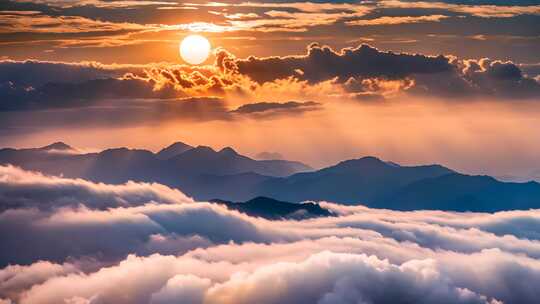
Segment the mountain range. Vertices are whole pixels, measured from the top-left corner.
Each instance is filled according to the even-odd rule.
[[[99,182],[112,183],[122,183],[129,180],[160,183],[177,188],[198,200],[219,199],[233,207],[233,201],[248,201],[254,197],[263,196],[286,202],[320,201],[324,200],[350,205],[361,204],[371,207],[404,210],[429,209],[464,211],[481,211],[490,212],[504,210],[540,208],[540,184],[536,182],[516,183],[499,181],[493,177],[466,175],[440,165],[404,166],[369,156],[345,161],[318,171],[300,162],[281,160],[256,160],[240,154],[230,147],[218,151],[206,146],[194,147],[178,141],[156,153],[146,150],[121,148],[110,149],[95,153],[83,153],[68,145],[59,142],[41,148],[21,149],[0,149],[0,164],[11,164],[30,170],[73,178],[77,177]]]

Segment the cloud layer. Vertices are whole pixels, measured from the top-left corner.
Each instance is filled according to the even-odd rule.
[[[0,299],[22,303],[218,303],[393,303],[397,297],[408,303],[534,303],[540,295],[535,287],[540,281],[540,210],[501,212],[492,214],[427,211],[405,212],[371,209],[361,206],[343,206],[326,202],[321,205],[339,216],[299,221],[269,221],[244,215],[217,205],[192,201],[180,192],[157,184],[131,183],[120,185],[95,184],[87,181],[45,176],[11,167],[1,167],[0,183],[1,203],[4,210],[0,214],[0,243],[3,249],[0,258],[4,268],[0,269]]]
[[[352,48],[345,48],[339,51],[323,45],[310,44],[305,55],[287,56],[238,58],[224,49],[217,49],[215,64],[197,67],[161,64],[133,65],[108,65],[92,62],[72,63],[29,61],[0,61],[0,97],[5,101],[0,104],[0,111],[37,110],[55,108],[78,108],[102,105],[115,100],[174,100],[192,97],[206,97],[219,96],[237,103],[269,97],[275,103],[276,92],[287,92],[289,96],[312,97],[322,100],[379,99],[402,97],[409,95],[429,97],[489,98],[502,100],[535,99],[540,96],[540,84],[536,79],[524,74],[519,66],[513,63],[487,59],[463,60],[450,56],[427,56],[419,54],[384,52],[365,44]],[[253,109],[270,108],[259,101],[259,106],[247,105],[239,107],[236,112],[240,113],[253,112]],[[297,104],[287,103],[270,107],[292,110],[315,104]],[[148,103],[157,112],[164,107],[160,102]],[[52,75],[44,77],[36,77],[32,75]],[[123,105],[128,111],[130,103]],[[134,101],[133,108],[139,107]]]
[[[304,44],[313,41],[331,42],[343,46],[354,40],[371,41],[379,47],[413,51],[426,50],[432,53],[451,53],[466,57],[514,58],[520,61],[538,62],[538,31],[535,26],[540,18],[540,7],[536,1],[415,1],[390,0],[371,2],[321,0],[300,2],[280,1],[222,1],[218,3],[198,0],[188,4],[168,1],[107,1],[95,0],[82,3],[71,1],[9,1],[4,1],[0,15],[0,35],[5,56],[20,59],[34,58],[62,60],[67,57],[112,62],[147,62],[163,60],[179,60],[175,45],[180,37],[191,32],[200,32],[211,37],[216,44],[239,49],[244,57],[250,54],[261,56],[299,52]]]

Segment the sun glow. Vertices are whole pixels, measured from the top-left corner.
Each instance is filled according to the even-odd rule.
[[[203,63],[207,59],[210,54],[211,48],[209,41],[204,37],[200,35],[190,35],[185,37],[180,44],[180,54],[183,60],[190,64],[196,65]]]

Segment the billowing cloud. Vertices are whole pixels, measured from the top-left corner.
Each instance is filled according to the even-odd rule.
[[[540,210],[487,213],[453,213],[438,211],[405,212],[373,209],[362,206],[343,206],[331,203],[321,204],[339,216],[297,221],[269,221],[250,217],[216,205],[189,200],[180,192],[157,184],[129,183],[125,185],[109,185],[41,175],[3,166],[1,189],[14,204],[0,213],[0,243],[3,249],[0,255],[4,268],[0,270],[0,298],[19,303],[110,303],[175,303],[179,301],[194,303],[280,303],[301,301],[309,303],[391,303],[397,298],[416,303],[534,303],[539,295],[535,287],[540,281]]]
[[[316,44],[310,44],[306,55],[296,56],[260,58],[252,57],[245,59],[240,59],[235,62],[239,72],[248,76],[258,82],[265,82],[296,75],[300,79],[314,83],[336,78],[346,80],[352,77],[373,78],[377,77],[402,78],[414,74],[430,74],[450,71],[453,67],[445,56],[433,57],[419,55],[397,54],[389,52],[381,52],[367,45],[363,45],[356,48],[348,48],[337,52],[329,47]]]
[[[192,203],[192,200],[179,191],[156,183],[139,183],[131,182],[121,185],[112,185],[95,183],[80,179],[72,179],[42,175],[37,172],[30,172],[9,165],[0,167],[0,211],[17,208],[34,208],[44,210],[62,207],[76,207],[81,204],[93,209],[104,210],[108,208],[127,206],[138,206],[153,202],[157,202],[161,204],[173,204]]]
[[[540,96],[540,83],[522,72],[519,66],[513,63],[487,59],[473,60],[460,60],[454,57],[440,55],[435,57],[416,54],[385,52],[366,45],[336,51],[327,46],[310,44],[305,55],[240,59],[223,49],[216,50],[215,64],[198,67],[162,64],[134,65],[105,65],[97,63],[70,63],[27,61],[20,62],[10,61],[0,62],[0,69],[7,72],[0,80],[0,95],[4,101],[0,106],[0,110],[13,111],[55,108],[73,108],[97,105],[104,101],[123,99],[150,99],[157,100],[212,96],[221,96],[238,102],[256,98],[280,98],[278,91],[302,97],[307,95],[326,100],[338,97],[349,99],[393,98],[405,94],[445,97],[469,97],[473,96],[510,99],[533,98]],[[272,102],[272,108],[304,109],[311,108],[311,104],[298,104],[288,103],[281,105],[272,100],[264,108]],[[261,109],[264,104],[239,106],[235,112],[244,113],[249,109]],[[46,84],[43,79],[31,76],[39,73],[54,74]],[[162,103],[155,103],[155,107],[159,109]]]

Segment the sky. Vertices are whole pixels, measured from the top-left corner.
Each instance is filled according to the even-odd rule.
[[[121,146],[157,150],[176,141],[219,148],[231,145],[241,153],[253,156],[261,152],[278,153],[289,159],[299,160],[315,167],[328,166],[341,160],[371,155],[406,164],[440,163],[462,172],[523,179],[540,178],[540,75],[540,3],[532,0],[362,1],[222,1],[24,1],[0,0],[0,146],[33,147],[61,141],[88,151]],[[190,34],[198,34],[209,39],[213,54],[201,65],[191,65],[179,55],[179,43]]]
[[[229,145],[243,155],[286,158],[301,161],[317,169],[346,160],[370,155],[405,165],[437,163],[467,174],[488,174],[506,181],[540,180],[540,4],[539,0],[373,0],[361,1],[297,0],[204,1],[152,0],[0,0],[0,147],[41,147],[61,140],[83,153],[118,147],[140,148],[156,151],[177,141],[221,149]],[[115,184],[94,180],[48,175],[5,164],[0,167],[0,304],[203,303],[358,303],[477,303],[488,304],[537,303],[540,291],[540,209],[512,210],[490,213],[431,210],[397,211],[323,201],[313,202],[333,216],[302,218],[310,212],[273,220],[251,216],[220,204],[194,200],[179,189],[154,182],[131,181]],[[186,54],[200,55],[196,44],[179,46],[191,34],[209,40],[209,57],[199,64]],[[481,189],[488,178],[468,178],[473,189]],[[508,185],[527,192],[538,184]],[[52,158],[69,151],[44,150]],[[344,186],[355,183],[338,174]],[[429,196],[436,188],[423,191]]]

